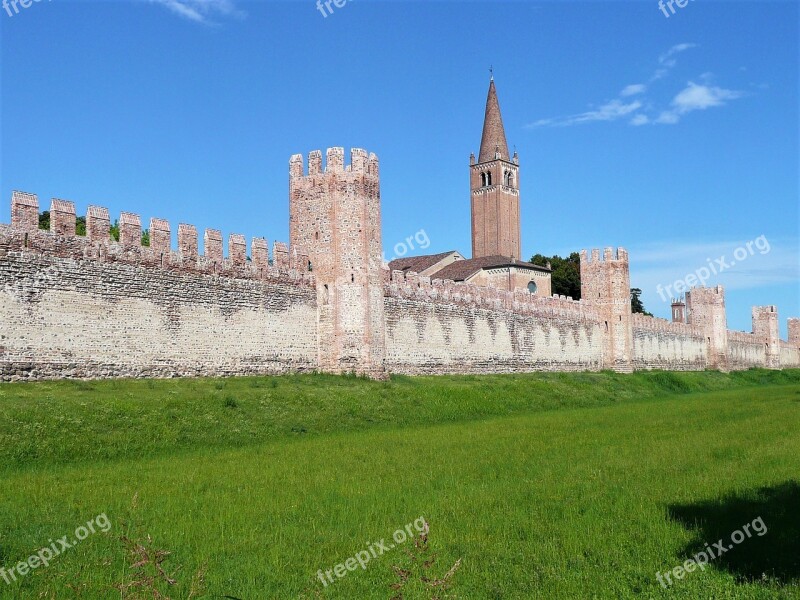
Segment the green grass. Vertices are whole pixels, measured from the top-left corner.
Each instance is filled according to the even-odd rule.
[[[113,524],[111,532],[92,536],[10,587],[0,579],[0,598],[123,598],[114,586],[132,577],[119,536],[125,535],[171,553],[165,564],[179,582],[167,591],[172,598],[187,598],[193,577],[205,568],[205,598],[392,598],[393,565],[409,566],[404,548],[395,548],[325,588],[315,576],[423,515],[430,523],[430,546],[438,558],[431,571],[439,577],[460,558],[451,593],[460,598],[800,598],[800,371],[737,373],[545,374],[483,377],[395,378],[387,383],[325,376],[207,380],[68,382],[0,386],[0,567],[9,567],[102,512]],[[750,538],[718,560],[664,590],[654,577],[760,516],[768,528],[766,536]]]

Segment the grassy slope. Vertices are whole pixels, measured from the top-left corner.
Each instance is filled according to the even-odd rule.
[[[173,598],[187,597],[190,576],[207,563],[209,597],[288,598],[322,589],[316,575],[421,515],[428,517],[442,572],[459,557],[463,560],[454,591],[461,598],[530,598],[616,597],[745,598],[800,597],[796,584],[736,582],[772,564],[764,558],[790,557],[783,567],[783,583],[799,576],[796,509],[800,497],[791,482],[800,476],[800,372],[735,374],[595,374],[396,380],[386,384],[325,377],[200,381],[68,383],[0,387],[0,452],[6,468],[0,472],[0,566],[8,566],[103,511],[115,525],[110,535],[95,535],[12,588],[0,581],[0,598],[113,598],[108,587],[124,578],[122,551],[116,538],[123,530],[152,535],[157,546],[172,551],[171,564],[182,566]],[[655,572],[671,569],[696,551],[696,541],[713,541],[761,515],[771,533],[743,543],[738,554],[680,582],[666,595],[655,580]],[[390,598],[391,565],[403,562],[398,548],[324,590],[324,598]],[[703,515],[705,524],[700,530],[693,523]]]
[[[151,456],[202,447],[240,447],[284,437],[457,422],[560,408],[601,406],[657,398],[666,394],[722,390],[754,385],[800,383],[800,371],[752,371],[725,374],[715,372],[693,373],[640,372],[633,375],[594,373],[422,378],[395,377],[389,383],[321,375],[258,378],[143,381],[62,382],[0,385],[0,468],[47,463]]]

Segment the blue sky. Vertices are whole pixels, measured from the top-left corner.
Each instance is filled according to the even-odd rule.
[[[730,267],[707,282],[727,286],[729,328],[749,331],[752,304],[778,304],[784,339],[786,317],[800,314],[800,269],[798,197],[798,2],[694,1],[665,18],[656,0],[629,2],[391,2],[351,0],[324,18],[312,0],[248,3],[235,0],[178,0],[83,2],[41,0],[11,16],[0,11],[2,107],[1,220],[8,222],[11,190],[36,192],[46,207],[53,196],[73,200],[82,214],[90,203],[109,207],[113,218],[123,210],[169,219],[175,232],[179,221],[277,240],[288,240],[288,156],[334,146],[367,148],[381,157],[384,244],[390,257],[394,245],[424,228],[432,252],[454,249],[470,253],[468,160],[479,147],[489,68],[493,64],[509,142],[520,153],[524,253],[564,254],[584,248],[624,245],[631,253],[632,285],[643,288],[646,307],[665,318],[670,310],[657,291],[723,257]],[[732,258],[737,249],[760,238],[762,242],[742,260]]]

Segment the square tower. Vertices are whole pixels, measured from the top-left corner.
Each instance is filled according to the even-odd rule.
[[[377,156],[360,149],[352,149],[350,165],[344,166],[344,148],[332,148],[327,151],[326,165],[323,171],[321,151],[311,151],[308,161],[308,174],[304,172],[302,155],[292,156],[290,163],[290,251],[298,256],[307,255],[310,268],[316,280],[318,297],[319,363],[322,370],[334,373],[354,372],[380,378],[384,376],[384,307],[379,165]]]

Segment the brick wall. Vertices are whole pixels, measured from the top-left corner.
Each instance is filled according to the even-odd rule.
[[[4,324],[0,346],[0,380],[57,378],[156,377],[199,375],[239,375],[313,370],[317,368],[316,293],[309,279],[275,269],[257,270],[253,267],[228,264],[216,269],[229,272],[226,277],[207,272],[213,267],[200,257],[197,264],[184,264],[175,252],[167,257],[167,267],[160,267],[161,257],[144,248],[132,253],[114,242],[104,249],[85,238],[58,238],[46,232],[16,233],[6,226],[0,226],[0,320]]]
[[[703,370],[707,367],[706,344],[703,332],[700,328],[637,314],[632,316],[633,347],[633,369],[694,370]]]

